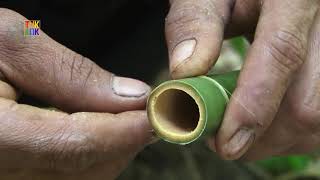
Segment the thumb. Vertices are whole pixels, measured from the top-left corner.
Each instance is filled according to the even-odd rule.
[[[171,7],[168,15],[166,19],[166,37],[169,51],[170,67],[171,74],[173,78],[181,78],[191,76],[201,75],[207,73],[220,54],[221,47],[224,36],[224,29],[230,15],[230,10],[235,0],[172,0],[171,3]]]
[[[40,35],[35,37],[27,36],[23,36],[23,24],[26,19],[20,15],[12,11],[5,9],[0,9],[0,71],[3,73],[7,80],[25,93],[41,99],[67,111],[105,111],[114,113],[119,112],[144,108],[147,95],[150,89],[145,83],[133,79],[116,76],[111,73],[104,70],[87,58],[76,53],[53,40],[44,33],[40,31]]]

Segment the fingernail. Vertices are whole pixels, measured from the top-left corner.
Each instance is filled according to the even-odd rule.
[[[171,65],[171,71],[174,71],[179,65],[192,56],[192,53],[193,55],[197,43],[195,39],[191,39],[183,41],[177,45],[174,49],[172,54]]]
[[[140,97],[148,93],[150,90],[149,86],[142,82],[134,79],[122,77],[114,76],[112,81],[112,88],[115,94],[125,97]]]
[[[254,140],[254,131],[251,129],[243,128],[239,130],[238,130],[227,144],[223,146],[222,151],[226,154],[226,158],[232,160],[240,158],[248,149],[250,147]]]

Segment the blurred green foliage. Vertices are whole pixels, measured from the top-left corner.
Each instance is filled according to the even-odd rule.
[[[238,37],[231,39],[230,40],[232,48],[240,55],[243,60],[245,57],[248,45],[248,42],[244,37],[240,36],[242,37]]]
[[[310,156],[305,155],[303,156],[297,156],[279,157],[275,157],[264,160],[258,161],[255,163],[259,166],[263,168],[273,175],[280,175],[284,173],[287,173],[291,171],[299,171],[304,170],[307,166],[312,160],[312,157]]]

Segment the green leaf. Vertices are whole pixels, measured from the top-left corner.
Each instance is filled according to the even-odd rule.
[[[312,159],[310,156],[306,155],[302,156],[298,156],[278,157],[274,157],[269,159],[258,161],[255,163],[259,166],[263,168],[271,173],[275,175],[277,175],[290,172],[293,171],[299,171],[304,170],[311,161]]]

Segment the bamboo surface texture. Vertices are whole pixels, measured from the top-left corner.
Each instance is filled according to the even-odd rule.
[[[192,142],[203,136],[210,134],[215,134],[221,123],[225,109],[230,97],[236,86],[236,82],[238,77],[239,71],[233,71],[228,73],[216,75],[209,75],[183,79],[166,81],[154,89],[149,97],[147,105],[148,118],[157,135],[164,140],[176,144],[187,144]]]

